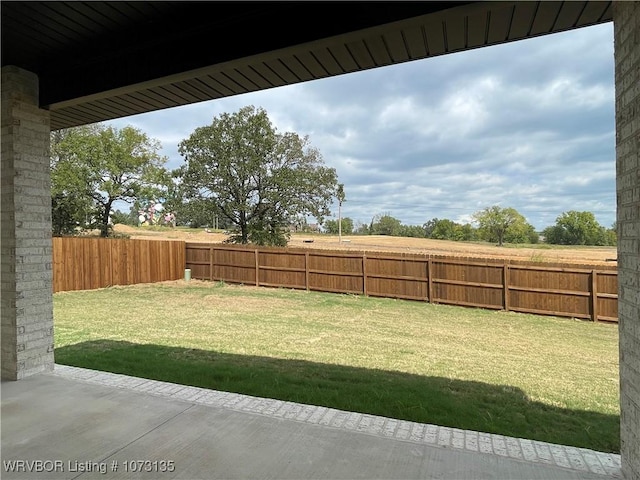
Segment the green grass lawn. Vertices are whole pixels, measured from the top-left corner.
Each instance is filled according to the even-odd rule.
[[[336,294],[236,286],[196,281],[162,283],[87,291],[54,294],[56,363],[66,364],[203,387],[312,404],[397,418],[619,453],[618,326],[540,316]]]

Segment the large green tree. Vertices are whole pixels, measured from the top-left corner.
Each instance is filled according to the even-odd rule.
[[[486,208],[473,214],[474,221],[478,223],[478,232],[481,238],[490,242],[497,242],[499,246],[503,245],[506,240],[515,243],[524,243],[533,240],[533,236],[531,232],[535,233],[533,228],[518,211],[510,207],[505,208],[496,205]]]
[[[324,221],[323,226],[327,233],[335,235],[340,233],[350,235],[353,233],[354,226],[353,221],[350,217],[341,218],[341,223],[340,225],[337,220],[332,219]]]
[[[563,212],[556,220],[556,224],[546,228],[543,232],[546,243],[554,244],[573,245],[604,245],[611,244],[615,245],[615,237],[613,229],[609,232],[602,226],[597,221],[593,213],[586,211],[573,211]]]
[[[520,216],[510,227],[507,231],[504,238],[505,242],[518,244],[523,243],[537,244],[539,241],[539,235],[536,231],[534,225],[529,224],[523,216]]]
[[[51,203],[52,211],[52,232],[53,236],[71,235],[75,233],[77,228],[81,228],[85,226],[92,210],[90,202],[83,198],[72,195],[66,195],[62,192],[52,193]]]
[[[400,232],[400,236],[406,237],[421,238],[425,238],[425,230],[423,226],[415,225],[406,225],[402,224]]]
[[[164,207],[175,214],[177,225],[188,226],[193,228],[206,227],[221,229],[228,229],[232,226],[228,219],[223,216],[214,199],[208,198],[203,199],[190,197],[186,187],[182,185],[179,170],[174,170],[172,173],[173,179],[169,186],[165,200]]]
[[[58,144],[69,134],[70,130],[59,130],[51,133],[50,140],[52,154],[50,158],[50,164],[52,176],[51,200],[52,224],[52,232],[54,236],[70,235],[75,233],[77,228],[82,228],[86,227],[93,212],[93,208],[91,199],[85,196],[80,196],[72,193],[65,186],[81,180],[77,179],[69,180],[70,176],[74,177],[77,173],[72,170],[66,172],[66,179],[61,178],[60,173],[63,167],[58,165],[60,158],[54,153],[58,151]]]
[[[463,225],[448,219],[443,219],[433,218],[424,224],[423,227],[425,234],[428,238],[436,239],[460,241],[468,241],[475,240],[477,236],[476,230],[469,224],[465,224]]]
[[[190,136],[179,144],[179,151],[186,161],[178,173],[184,198],[189,201],[209,199],[216,204],[221,214],[236,227],[237,233],[230,238],[232,242],[274,245],[285,245],[288,238],[288,224],[301,215],[312,215],[320,221],[329,213],[329,207],[336,191],[337,177],[335,169],[326,167],[319,151],[311,147],[308,137],[303,138],[292,132],[279,133],[273,125],[264,109],[247,106],[234,113],[224,113],[214,119],[210,125],[197,128]]]
[[[369,232],[372,235],[376,235],[399,236],[402,228],[402,224],[400,220],[392,216],[388,213],[375,215],[372,220]]]
[[[51,151],[52,197],[62,200],[73,199],[86,207],[82,214],[92,217],[91,225],[99,228],[102,236],[109,236],[109,218],[114,202],[119,201],[131,203],[142,197],[149,198],[162,196],[169,178],[163,166],[167,159],[159,154],[160,143],[139,130],[129,126],[119,129],[101,124],[94,124],[52,133]]]

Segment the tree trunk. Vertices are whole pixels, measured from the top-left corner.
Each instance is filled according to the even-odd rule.
[[[104,238],[108,237],[108,229],[109,215],[111,208],[112,202],[108,202],[104,207],[104,211],[102,213],[100,228],[100,236]]]
[[[241,243],[244,244],[248,244],[248,229],[245,212],[240,212],[240,219],[241,239]]]

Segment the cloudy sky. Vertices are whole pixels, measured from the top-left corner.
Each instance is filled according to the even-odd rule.
[[[492,205],[517,208],[538,230],[555,223],[556,216],[568,210],[592,211],[600,223],[609,228],[615,219],[615,153],[613,24],[609,23],[562,33],[284,87],[129,117],[107,123],[120,128],[130,124],[161,142],[171,170],[184,163],[176,147],[198,127],[211,124],[213,117],[251,105],[264,108],[278,131],[308,135],[312,145],[320,150],[327,165],[335,168],[347,194],[342,215],[367,224],[375,214],[389,214],[410,225],[421,225],[433,217],[467,223],[472,213]]]

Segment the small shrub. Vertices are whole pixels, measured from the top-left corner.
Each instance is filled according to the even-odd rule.
[[[532,262],[540,263],[545,261],[545,255],[539,252],[536,252],[531,255],[530,260]]]

